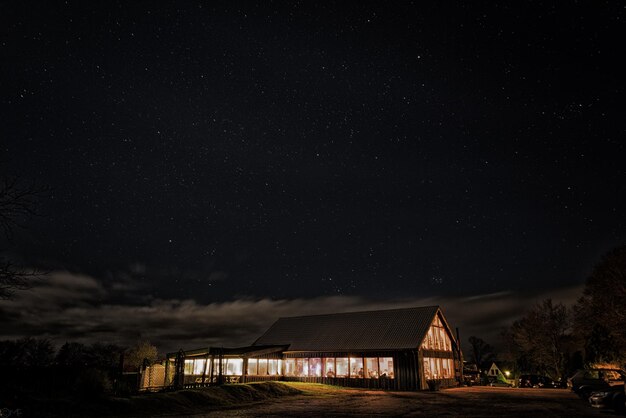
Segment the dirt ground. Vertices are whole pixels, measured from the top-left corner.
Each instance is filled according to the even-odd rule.
[[[194,418],[207,417],[383,417],[391,416],[422,417],[599,417],[618,417],[611,412],[594,409],[567,389],[528,389],[481,387],[471,387],[448,389],[437,392],[390,392],[330,387],[322,385],[292,383],[291,385],[305,392],[305,394],[281,398],[279,400],[193,416]]]

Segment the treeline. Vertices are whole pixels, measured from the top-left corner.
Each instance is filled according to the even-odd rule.
[[[617,367],[626,367],[626,246],[621,246],[607,253],[595,267],[584,288],[582,295],[572,308],[548,299],[532,307],[508,329],[503,332],[503,351],[497,355],[497,359],[510,365],[514,374],[529,373],[545,375],[557,380],[569,377],[578,369],[595,365],[611,365]],[[496,357],[491,347],[483,341],[474,337],[474,341],[470,340],[474,359],[483,362]]]
[[[137,375],[132,375],[145,363],[153,363],[157,358],[157,349],[148,342],[140,342],[128,348],[110,344],[97,343],[89,345],[68,341],[57,350],[48,339],[23,338],[18,340],[0,341],[0,368],[3,372],[3,377],[0,381],[0,389],[7,402],[19,405],[34,395],[55,398],[66,396],[84,398],[97,397],[108,394],[125,395],[136,390]]]

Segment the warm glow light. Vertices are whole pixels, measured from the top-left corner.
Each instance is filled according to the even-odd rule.
[[[507,377],[511,376],[510,375],[510,371],[506,371],[504,372]]]

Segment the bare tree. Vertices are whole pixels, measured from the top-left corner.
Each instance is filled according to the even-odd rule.
[[[28,289],[32,286],[36,279],[40,278],[45,272],[36,268],[28,268],[17,266],[8,260],[0,260],[0,299],[9,299],[14,295],[15,291]]]
[[[124,363],[136,367],[140,367],[147,361],[149,365],[154,363],[158,357],[158,352],[156,347],[149,342],[144,340],[138,342],[132,347],[127,350]]]
[[[38,214],[36,210],[38,201],[47,191],[47,188],[38,186],[33,183],[26,184],[19,181],[17,178],[5,179],[0,180],[0,228],[6,237],[10,239],[13,235],[14,229],[21,226],[21,222],[30,217]]]
[[[494,351],[491,345],[487,343],[482,339],[474,336],[470,336],[468,340],[470,344],[471,348],[471,355],[474,362],[477,366],[480,369],[486,366],[486,364],[494,359]]]
[[[14,178],[0,180],[0,231],[8,242],[12,240],[15,229],[22,226],[24,221],[30,217],[37,215],[36,209],[38,201],[47,191],[46,187],[41,187],[31,183],[27,184]],[[0,259],[0,299],[10,299],[16,291],[30,288],[35,279],[46,273],[36,268],[27,268],[17,265],[5,256]]]
[[[570,316],[565,306],[560,303],[554,304],[550,298],[531,308],[524,317],[514,322],[510,330],[510,334],[519,354],[528,361],[535,370],[548,374],[556,379],[562,378],[565,364],[564,343],[567,339],[570,326]]]

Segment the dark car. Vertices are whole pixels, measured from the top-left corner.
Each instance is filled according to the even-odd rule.
[[[518,382],[518,386],[521,388],[529,387],[527,388],[556,388],[560,386],[558,382],[556,382],[548,377],[540,375],[521,375]]]
[[[612,402],[610,406],[619,413],[626,414],[626,383],[621,388],[621,390],[617,390],[615,394],[612,397]]]
[[[624,387],[620,386],[611,386],[601,391],[593,391],[589,397],[589,402],[592,407],[601,408],[612,408],[619,412],[624,412]]]
[[[583,398],[587,398],[595,391],[605,391],[609,389],[613,386],[623,386],[626,381],[626,374],[624,371],[617,369],[589,369],[585,370],[581,370],[568,379],[568,386],[576,393]]]

